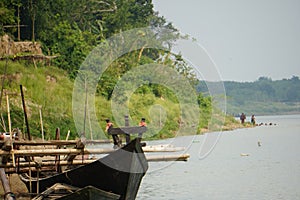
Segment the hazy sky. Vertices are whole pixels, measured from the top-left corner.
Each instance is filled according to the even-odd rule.
[[[183,33],[188,34],[197,39],[198,43],[203,46],[216,64],[222,80],[247,81],[254,81],[263,76],[278,80],[285,78],[290,78],[294,75],[300,77],[300,0],[153,0],[155,10],[157,11]]]

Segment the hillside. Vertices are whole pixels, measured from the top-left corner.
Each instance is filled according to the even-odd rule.
[[[274,80],[264,77],[260,77],[257,81],[251,82],[244,82],[224,81],[224,86],[226,91],[227,101],[227,113],[236,115],[243,112],[249,115],[253,114],[260,115],[287,114],[300,113],[300,82],[299,77],[295,76],[289,79]],[[207,92],[207,88],[205,88],[205,81],[198,85],[198,91],[203,92]]]
[[[70,79],[65,71],[56,67],[39,65],[37,67],[27,62],[18,62],[8,61],[8,63],[1,61],[0,64],[1,83],[3,80],[3,94],[1,104],[1,113],[2,117],[1,124],[1,131],[8,131],[8,121],[6,95],[8,96],[10,107],[10,113],[13,128],[19,128],[24,134],[26,130],[20,90],[22,84],[24,93],[29,124],[31,134],[35,137],[41,137],[41,124],[40,111],[42,116],[43,127],[46,139],[54,139],[56,128],[60,128],[62,140],[66,136],[69,129],[71,133],[71,138],[75,138],[79,136],[74,124],[72,112],[72,96],[74,81]],[[167,97],[163,98],[156,97],[152,92],[141,94],[138,92],[131,96],[129,107],[131,116],[130,123],[134,125],[138,123],[141,117],[146,117],[149,126],[155,128],[150,128],[146,136],[149,139],[154,139],[174,137],[180,126],[184,126],[185,122],[180,121],[181,116],[180,111],[180,106],[192,109],[184,105],[180,105]],[[200,117],[196,132],[185,133],[188,134],[196,134],[219,129],[220,120],[225,117],[225,124],[222,125],[224,129],[230,129],[239,125],[232,117],[226,117],[220,113],[216,114],[220,117],[214,118],[215,122],[210,122],[210,110],[209,99],[201,98],[202,105],[200,107],[202,111]],[[95,104],[98,123],[103,131],[105,128],[105,118],[112,118],[111,107],[111,101],[100,95],[96,95],[95,100]],[[95,139],[99,138],[97,134],[92,136]],[[162,119],[163,124],[159,123],[158,119]],[[86,136],[91,139],[91,134]]]
[[[75,131],[74,125],[70,119],[72,116],[71,107],[71,103],[72,82],[67,78],[67,74],[62,70],[54,67],[38,67],[36,68],[32,65],[18,63],[9,61],[7,64],[7,71],[5,71],[6,62],[0,62],[1,79],[3,82],[3,94],[1,104],[1,113],[5,122],[6,132],[8,128],[7,115],[7,104],[5,96],[8,95],[10,106],[10,110],[12,123],[12,127],[21,129],[22,132],[25,132],[25,125],[24,125],[22,101],[20,93],[20,85],[22,85],[26,103],[27,114],[29,119],[31,134],[37,136],[41,136],[40,114],[40,110],[42,111],[44,130],[46,138],[53,138],[56,128],[59,127],[64,135],[70,129],[73,134]],[[4,129],[2,124],[2,129]]]

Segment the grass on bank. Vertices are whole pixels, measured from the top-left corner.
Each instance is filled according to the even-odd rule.
[[[24,93],[29,124],[31,134],[35,137],[41,137],[40,110],[42,114],[43,127],[46,139],[54,139],[56,128],[60,128],[61,138],[65,138],[69,129],[71,133],[71,140],[79,136],[74,124],[72,112],[72,104],[73,80],[69,79],[68,75],[65,71],[53,66],[45,66],[39,65],[35,67],[27,62],[15,62],[9,61],[7,64],[7,69],[5,73],[6,61],[0,61],[1,85],[3,79],[3,94],[1,102],[1,113],[5,123],[6,131],[8,131],[7,110],[5,94],[8,94],[10,105],[10,111],[13,128],[18,128],[24,133],[26,132],[20,90],[22,84]],[[142,116],[146,118],[148,123],[152,128],[146,134],[147,139],[159,139],[172,137],[176,136],[177,131],[181,125],[180,106],[184,107],[188,113],[189,106],[180,105],[168,99],[157,98],[153,93],[149,93],[142,95],[134,93],[131,97],[129,106],[130,116],[130,125],[137,125]],[[230,126],[227,124],[237,124],[233,117],[225,116],[221,113],[212,121],[211,118],[209,108],[203,107],[201,110],[201,116],[188,116],[194,118],[199,117],[199,125],[195,124],[196,131],[188,134],[197,134],[222,128],[223,124],[219,125],[225,117],[225,127]],[[105,128],[105,118],[111,118],[114,122],[111,106],[111,102],[101,96],[95,96],[95,107],[98,123],[103,131]],[[4,125],[1,125],[0,131],[4,131]],[[96,134],[93,138],[97,138]]]

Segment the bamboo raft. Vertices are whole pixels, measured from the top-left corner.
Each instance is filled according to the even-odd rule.
[[[62,166],[77,165],[82,165],[87,164],[92,162],[96,159],[87,157],[89,155],[109,154],[116,150],[112,148],[98,148],[94,149],[82,148],[78,148],[76,145],[72,148],[61,148],[61,146],[71,145],[81,143],[81,140],[73,141],[66,141],[52,140],[54,141],[42,142],[19,142],[17,141],[13,142],[13,145],[24,146],[35,146],[40,145],[42,149],[14,149],[10,149],[11,146],[10,142],[6,141],[7,142],[0,141],[0,148],[2,145],[2,149],[9,149],[11,150],[0,150],[0,158],[2,158],[2,162],[0,164],[0,168],[5,168],[7,173],[12,173],[17,172],[24,168],[33,167],[34,169],[37,165],[40,167]],[[150,162],[175,161],[187,161],[190,156],[187,154],[154,155],[146,154],[146,159]],[[157,145],[155,146],[146,146],[142,148],[145,153],[160,152],[172,152],[183,151],[185,148],[168,146]],[[28,161],[24,159],[27,157],[38,157],[42,158],[45,157],[45,159],[32,159],[36,161]],[[64,159],[54,159],[48,158],[51,156],[60,156]],[[48,149],[44,147],[48,145],[49,146],[56,146],[57,148]],[[104,142],[102,141],[94,141],[91,143],[98,144]],[[15,158],[15,162],[12,161],[13,154]],[[6,160],[8,162],[3,162]]]
[[[60,140],[60,130],[56,129],[56,140],[46,141],[35,141],[28,135],[29,140],[23,141],[19,140],[19,131],[12,132],[11,128],[9,133],[0,134],[0,152],[0,176],[5,194],[5,199],[10,200],[14,199],[6,174],[19,174],[20,178],[26,185],[30,194],[37,196],[40,192],[53,185],[60,182],[81,188],[84,191],[91,190],[97,193],[97,195],[104,195],[104,193],[94,189],[85,187],[93,186],[101,190],[104,188],[104,192],[114,191],[121,197],[118,199],[130,199],[134,200],[140,183],[142,178],[146,172],[146,170],[135,175],[131,173],[131,167],[148,169],[148,162],[177,161],[187,161],[190,155],[181,153],[177,154],[161,155],[148,155],[154,152],[176,152],[183,151],[184,148],[167,145],[162,145],[148,146],[141,142],[142,134],[147,131],[147,127],[138,126],[134,127],[125,126],[127,127],[111,128],[108,130],[108,134],[113,136],[113,144],[110,148],[111,140],[87,140],[83,138],[76,140]],[[128,174],[117,170],[106,169],[105,165],[101,164],[102,159],[111,161],[119,166],[127,166]],[[136,151],[141,153],[141,155],[135,156],[120,156],[118,152],[124,148],[130,151]],[[127,193],[128,187],[126,182],[118,186],[117,182],[124,182],[124,179],[130,182],[131,189],[133,196]],[[106,177],[109,175],[109,181],[102,177],[100,183],[91,178],[93,175]],[[98,145],[105,144],[106,148],[88,148],[89,145]],[[137,145],[132,146],[131,135],[135,134],[139,135],[134,140]],[[122,135],[126,137],[126,144],[122,144],[120,139],[115,139]],[[87,181],[84,174],[91,174]],[[105,188],[108,181],[110,186],[109,188]],[[127,147],[131,144],[131,148]],[[70,174],[73,174],[71,178]]]
[[[103,157],[117,151],[113,146],[105,148],[95,148],[89,149],[88,145],[112,144],[112,140],[95,140],[91,141],[82,139],[65,141],[61,140],[41,141],[24,141],[14,140],[18,138],[12,138],[8,137],[1,141],[0,142],[1,151],[0,149],[0,176],[4,190],[6,195],[6,199],[13,200],[7,195],[12,193],[6,175],[11,174],[23,174],[25,173],[31,175],[39,175],[36,179],[42,179],[42,173],[55,172],[60,173],[75,168],[91,164],[99,158]],[[189,154],[179,153],[173,153],[176,152],[183,151],[185,148],[176,147],[169,145],[162,145],[148,146],[144,144],[142,148],[146,158],[147,162],[156,162],[179,161],[187,161],[189,157]],[[161,152],[161,155],[151,155],[152,152]],[[130,127],[130,130],[139,130],[139,127]],[[173,154],[164,154],[169,152]]]

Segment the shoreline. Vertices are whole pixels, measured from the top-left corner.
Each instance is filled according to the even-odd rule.
[[[13,175],[9,175],[9,180],[11,187],[12,192],[21,200],[27,200],[31,198],[29,197],[22,197],[22,194],[26,194],[28,193],[27,189],[25,185],[20,179],[18,175],[19,174],[11,174]],[[220,131],[224,132],[229,131],[246,128],[254,128],[262,125],[258,124],[257,122],[255,125],[253,125],[249,122],[245,122],[244,124],[242,124],[237,119],[235,123],[233,122],[223,126],[222,127],[220,130],[212,129],[211,130],[204,128],[201,129],[201,133],[197,135],[203,135],[207,133],[211,133],[213,132]],[[265,116],[257,116],[258,118],[266,116],[266,117],[275,116],[286,116],[284,115],[267,115],[269,116],[263,115]],[[0,194],[3,198],[4,194],[3,187],[1,187],[0,190]],[[265,127],[265,123],[261,124]],[[288,116],[294,116],[292,115],[285,115]],[[273,125],[277,124],[275,123],[271,124]],[[296,115],[300,115],[298,114],[293,114]],[[270,125],[268,124],[267,124],[268,126]],[[21,193],[21,197],[20,195]]]

